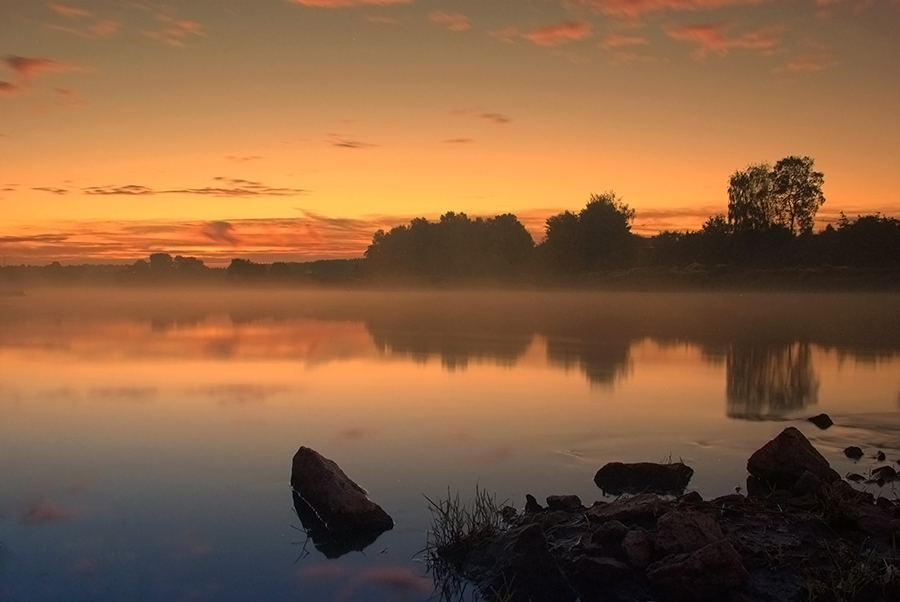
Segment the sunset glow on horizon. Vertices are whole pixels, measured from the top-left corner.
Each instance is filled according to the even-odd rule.
[[[376,230],[455,211],[478,217],[514,212],[538,242],[547,216],[582,208],[590,195],[612,189],[637,212],[633,230],[641,234],[699,228],[708,216],[727,211],[727,178],[738,168],[791,155],[811,156],[825,176],[825,203],[816,218],[817,228],[835,221],[840,213],[900,215],[895,182],[900,134],[900,0],[180,0],[171,2],[116,0],[3,0],[0,9],[0,249],[5,264],[131,262],[159,251],[198,257],[215,266],[239,256],[265,262],[361,257]]]

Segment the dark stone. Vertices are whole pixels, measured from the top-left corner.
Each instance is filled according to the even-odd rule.
[[[854,460],[858,460],[862,458],[864,454],[861,448],[857,446],[849,446],[843,450],[846,457]]]
[[[744,567],[740,555],[728,541],[722,540],[710,544],[692,553],[671,556],[651,565],[647,571],[648,579],[661,598],[675,602],[718,600],[734,589],[740,586],[748,577],[748,572]]]
[[[857,482],[863,482],[866,480],[864,476],[856,473],[849,473],[846,478],[850,481]]]
[[[499,593],[508,593],[511,602],[574,602],[577,596],[567,582],[550,550],[542,528],[537,524],[530,524],[503,532],[472,551],[469,560],[469,568],[479,589],[490,600]]]
[[[628,527],[617,520],[609,520],[598,527],[591,535],[590,540],[591,544],[602,547],[607,550],[613,553],[619,550],[621,543],[628,531]]]
[[[702,495],[695,491],[690,492],[685,494],[679,498],[679,502],[690,504],[701,504],[703,501]]]
[[[886,460],[886,456],[884,452],[880,450],[879,450],[876,455],[876,460],[879,462],[883,462]]]
[[[510,506],[503,506],[500,511],[501,517],[505,523],[511,523],[518,515],[518,511],[514,507]]]
[[[741,507],[747,504],[747,498],[739,494],[729,494],[727,495],[718,497],[713,499],[710,503],[717,507],[728,508]]]
[[[530,494],[526,494],[526,498],[525,513],[534,513],[542,511],[543,507],[538,503],[534,496]]]
[[[873,479],[881,479],[885,481],[894,481],[897,477],[897,473],[895,469],[890,466],[882,466],[872,470],[871,472]]]
[[[334,532],[328,529],[325,523],[320,520],[318,514],[295,491],[291,491],[295,510],[302,525],[314,546],[318,550],[327,558],[334,559],[351,552],[363,550],[374,542],[380,536],[383,531],[373,530],[347,531]]]
[[[364,532],[379,534],[394,527],[392,519],[381,507],[368,499],[366,491],[350,479],[335,462],[324,457],[310,448],[301,447],[294,456],[292,464],[291,485],[302,501],[310,507],[324,527],[332,536],[341,537],[345,534],[359,535]]]
[[[831,418],[827,414],[823,413],[809,418],[808,421],[812,423],[819,428],[824,430],[830,427],[834,424]]]
[[[793,497],[792,497],[785,501],[785,506],[791,509],[802,510],[810,510],[815,508],[820,505],[819,501],[815,493],[806,493]]]
[[[662,500],[651,492],[630,497],[616,500],[607,504],[594,506],[587,510],[586,514],[589,520],[597,522],[602,522],[610,520],[615,520],[626,523],[648,519],[656,519],[664,505]]]
[[[631,574],[629,567],[616,559],[607,557],[595,557],[581,556],[574,561],[574,581],[576,588],[582,591],[587,590],[607,589],[621,582]]]
[[[618,495],[625,493],[645,493],[670,494],[677,495],[682,493],[687,486],[693,474],[693,469],[680,462],[669,464],[647,463],[639,463],[629,464],[615,462],[604,465],[595,475],[594,481],[604,493]]]
[[[796,482],[792,489],[793,493],[798,496],[802,496],[808,494],[816,494],[820,492],[825,483],[819,477],[806,470]]]
[[[655,547],[658,554],[664,557],[672,554],[691,553],[711,543],[724,539],[721,528],[713,518],[696,512],[681,510],[673,510],[661,516],[658,520]]]
[[[621,543],[621,549],[629,565],[636,568],[644,568],[649,564],[653,554],[654,548],[653,539],[649,533],[642,529],[632,529],[626,533]]]
[[[551,495],[546,498],[547,507],[551,510],[559,510],[567,512],[577,512],[583,510],[583,506],[580,498],[576,495]]]
[[[752,454],[747,463],[748,472],[770,486],[791,490],[803,473],[808,471],[823,481],[830,483],[840,478],[825,459],[799,430],[793,427],[788,427],[761,448]]]

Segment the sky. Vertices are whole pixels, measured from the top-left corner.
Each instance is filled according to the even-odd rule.
[[[131,262],[155,252],[197,256],[213,266],[240,257],[264,262],[360,257],[377,230],[454,210],[481,217],[514,212],[539,241],[547,216],[581,208],[592,194],[612,190],[637,212],[632,230],[641,234],[699,228],[710,215],[727,211],[727,180],[736,169],[793,155],[810,156],[825,175],[825,203],[817,217],[818,228],[837,219],[839,213],[900,215],[900,199],[895,182],[900,151],[900,0],[183,0],[168,2],[116,0],[0,0],[0,251],[6,264]]]

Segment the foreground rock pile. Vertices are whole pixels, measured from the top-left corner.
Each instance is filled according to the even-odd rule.
[[[857,491],[847,484],[799,431],[789,427],[748,459],[748,495],[733,494],[706,501],[695,492],[673,497],[646,492],[584,507],[576,496],[550,496],[544,509],[531,495],[526,513],[504,509],[507,527],[469,545],[462,555],[450,560],[459,575],[474,582],[486,599],[522,602],[663,601],[726,601],[863,600],[900,601],[900,502]],[[644,465],[638,469],[660,481],[659,472]],[[688,471],[675,465],[674,474],[682,478]],[[632,490],[640,480],[622,478]],[[623,472],[621,464],[612,471]]]

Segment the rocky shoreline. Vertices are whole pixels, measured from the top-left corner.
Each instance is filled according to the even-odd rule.
[[[460,579],[473,583],[484,599],[508,602],[672,601],[791,602],[799,600],[854,601],[900,601],[900,501],[859,491],[838,475],[798,429],[790,427],[749,457],[747,495],[736,493],[704,501],[697,492],[667,496],[673,479],[683,492],[692,471],[684,465],[619,465],[598,471],[598,486],[602,475],[618,475],[618,481],[606,479],[604,490],[617,489],[624,494],[612,501],[598,501],[586,508],[576,496],[550,496],[543,507],[530,495],[524,512],[503,508],[499,526],[468,535],[452,546],[433,545],[429,549],[429,563],[447,598],[449,584]]]

